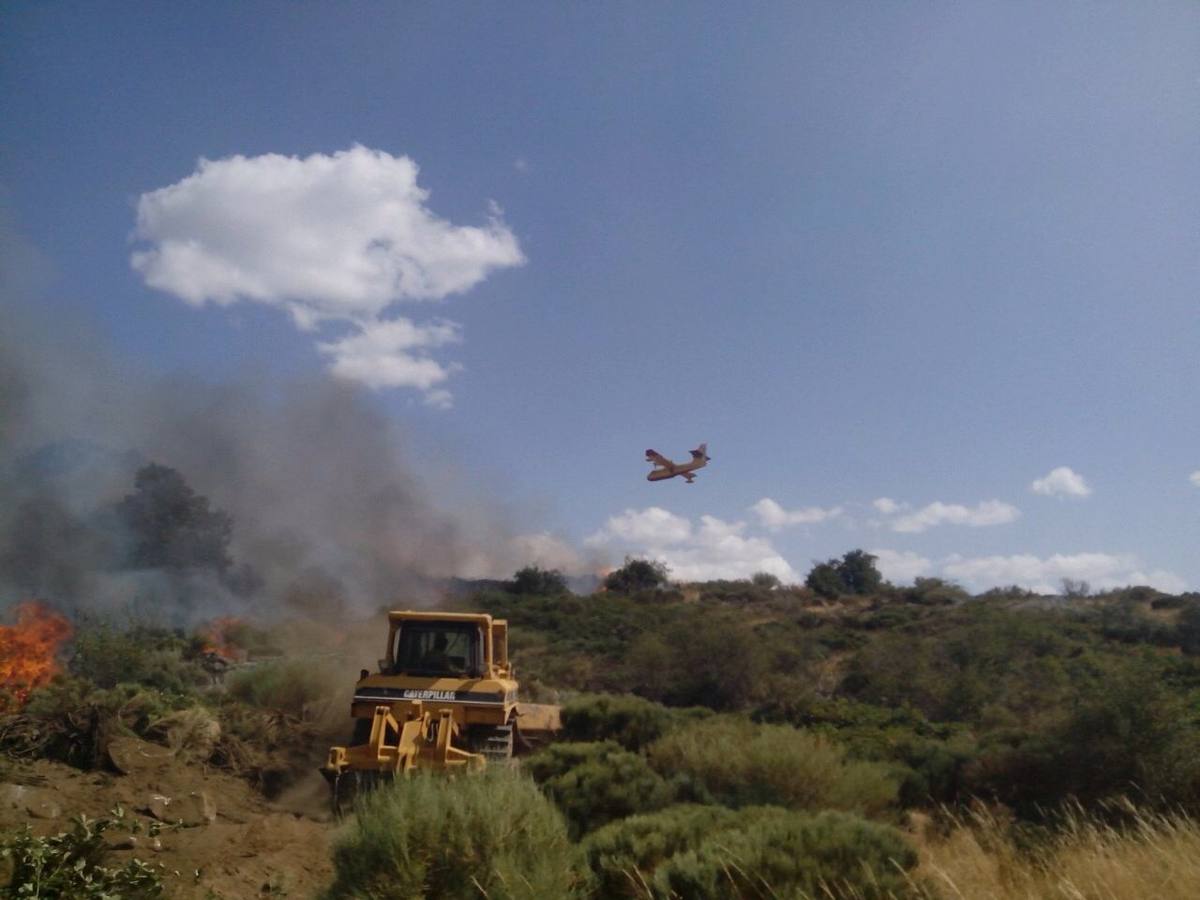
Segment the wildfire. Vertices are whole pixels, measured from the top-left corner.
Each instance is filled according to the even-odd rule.
[[[246,651],[241,647],[237,645],[236,639],[237,633],[245,624],[243,620],[233,616],[226,616],[213,619],[201,633],[205,640],[203,649],[205,653],[211,653],[230,661],[244,661],[247,655]]]
[[[30,692],[48,681],[61,670],[56,656],[64,642],[74,633],[70,622],[46,604],[37,601],[19,603],[15,608],[16,624],[11,626],[0,625],[0,711],[5,707],[5,694],[12,698],[11,703],[18,708],[23,706]]]

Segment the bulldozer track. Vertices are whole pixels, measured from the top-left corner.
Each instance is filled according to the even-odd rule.
[[[472,740],[474,751],[481,754],[490,762],[506,761],[512,758],[514,745],[513,726],[507,725],[488,728],[479,728],[473,729]]]

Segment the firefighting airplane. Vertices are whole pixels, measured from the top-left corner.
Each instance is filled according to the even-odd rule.
[[[709,460],[706,450],[706,444],[702,443],[699,447],[691,451],[691,461],[683,463],[676,463],[668,459],[652,449],[646,449],[646,460],[655,464],[654,468],[647,476],[647,480],[652,481],[664,480],[677,476],[682,476],[690,485],[694,480],[694,471],[705,466]]]

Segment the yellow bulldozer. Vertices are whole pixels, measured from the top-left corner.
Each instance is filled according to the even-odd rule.
[[[513,754],[542,744],[560,728],[559,707],[518,702],[518,686],[507,650],[508,622],[483,613],[455,613],[420,611],[390,611],[386,653],[378,663],[378,671],[361,670],[350,709],[355,725],[349,746],[333,746],[321,771],[330,784],[334,811],[340,814],[357,793],[375,783],[416,769],[469,770],[512,759]]]

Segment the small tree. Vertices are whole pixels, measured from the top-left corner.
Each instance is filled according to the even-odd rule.
[[[516,572],[512,580],[507,586],[509,592],[520,595],[553,596],[559,596],[569,592],[565,579],[561,571],[554,569],[542,569],[537,566],[526,566]]]
[[[837,567],[838,574],[848,593],[863,595],[877,592],[882,584],[882,577],[875,565],[877,557],[857,548],[845,554]]]
[[[824,598],[832,598],[847,594],[872,594],[879,590],[883,582],[882,576],[875,565],[876,557],[858,548],[847,553],[840,560],[831,559],[823,563],[816,563],[806,579],[805,585]]]
[[[847,592],[838,572],[836,558],[823,563],[815,563],[808,575],[805,582],[806,586],[820,596],[830,600]]]
[[[630,594],[642,591],[660,589],[668,584],[668,567],[662,562],[630,557],[627,556],[622,567],[608,574],[604,581],[604,588],[619,593]]]
[[[131,542],[127,563],[134,568],[155,568],[178,569],[207,568],[223,573],[232,565],[228,550],[232,532],[232,518],[222,510],[210,508],[209,500],[194,491],[177,470],[158,464],[147,464],[135,474],[135,492],[122,499],[116,506],[117,517],[126,528]]]
[[[1083,599],[1088,597],[1091,593],[1091,585],[1085,580],[1078,580],[1064,577],[1061,581],[1061,587],[1062,595],[1069,599]]]

